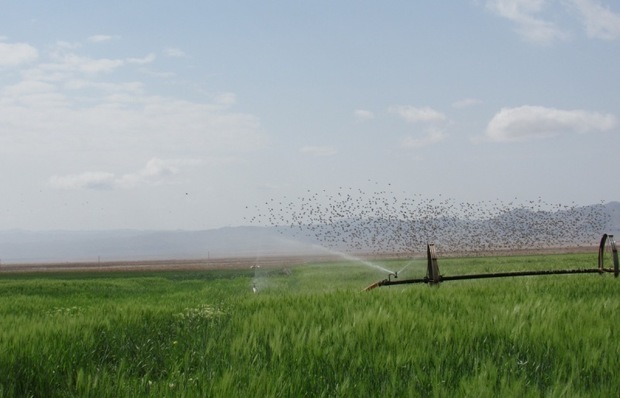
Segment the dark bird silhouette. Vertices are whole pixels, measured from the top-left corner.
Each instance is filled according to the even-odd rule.
[[[509,250],[534,249],[595,244],[609,221],[602,205],[579,207],[575,204],[548,203],[539,196],[534,200],[520,200],[516,197],[507,203],[498,199],[475,203],[458,201],[439,195],[435,198],[426,198],[419,194],[396,194],[389,189],[393,185],[388,183],[388,189],[377,190],[368,195],[364,190],[341,186],[333,194],[324,189],[315,193],[307,189],[307,195],[288,202],[286,198],[265,201],[264,207],[255,206],[250,210],[254,213],[248,218],[252,224],[273,226],[283,232],[287,229],[329,248],[352,253],[382,254],[393,253],[422,253],[429,241],[435,243],[439,250],[467,255]]]

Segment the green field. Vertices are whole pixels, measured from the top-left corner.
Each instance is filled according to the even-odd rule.
[[[205,397],[280,397],[507,396],[618,396],[620,381],[620,281],[609,275],[569,275],[452,282],[436,287],[413,285],[385,287],[362,293],[362,288],[387,276],[378,270],[352,262],[301,265],[284,269],[86,273],[0,274],[0,397]],[[443,275],[476,272],[596,267],[596,254],[557,255],[439,260]],[[408,265],[402,277],[424,277],[425,259]],[[381,265],[394,271],[406,265],[406,261],[382,261]]]

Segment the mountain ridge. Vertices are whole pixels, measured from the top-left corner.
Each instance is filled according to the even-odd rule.
[[[317,239],[308,235],[296,233],[295,229],[285,227],[247,226],[228,226],[205,230],[142,230],[134,229],[70,231],[62,230],[36,231],[16,229],[0,230],[0,264],[42,262],[111,261],[155,260],[176,259],[198,259],[224,257],[249,257],[254,256],[328,253],[329,249],[321,248]],[[589,206],[602,206],[607,218],[607,225],[604,233],[620,235],[620,202],[609,203]],[[335,249],[345,249],[336,245]]]

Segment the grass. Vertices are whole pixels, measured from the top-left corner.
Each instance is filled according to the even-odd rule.
[[[335,396],[615,396],[620,382],[620,340],[620,293],[618,281],[608,275],[571,275],[449,282],[437,287],[418,285],[386,287],[363,293],[362,288],[386,275],[371,268],[345,262],[306,265],[283,270],[239,270],[180,272],[142,272],[103,274],[0,274],[0,397],[237,396]],[[590,254],[457,259],[439,260],[444,275],[509,270],[595,267],[596,257]],[[423,277],[426,263],[422,260],[407,265],[402,277]],[[408,264],[402,260],[381,262],[386,269],[398,270]],[[259,288],[259,294],[252,294],[253,284]]]

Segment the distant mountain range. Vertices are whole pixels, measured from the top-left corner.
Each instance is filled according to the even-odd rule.
[[[229,257],[248,257],[270,255],[315,254],[328,254],[329,250],[321,247],[318,240],[304,235],[296,236],[292,231],[285,228],[250,226],[239,226],[200,231],[154,231],[132,230],[82,231],[41,231],[7,230],[0,231],[0,264],[16,263],[98,261],[185,259],[199,259]],[[603,232],[620,236],[620,202],[611,202],[602,206],[609,222]]]

